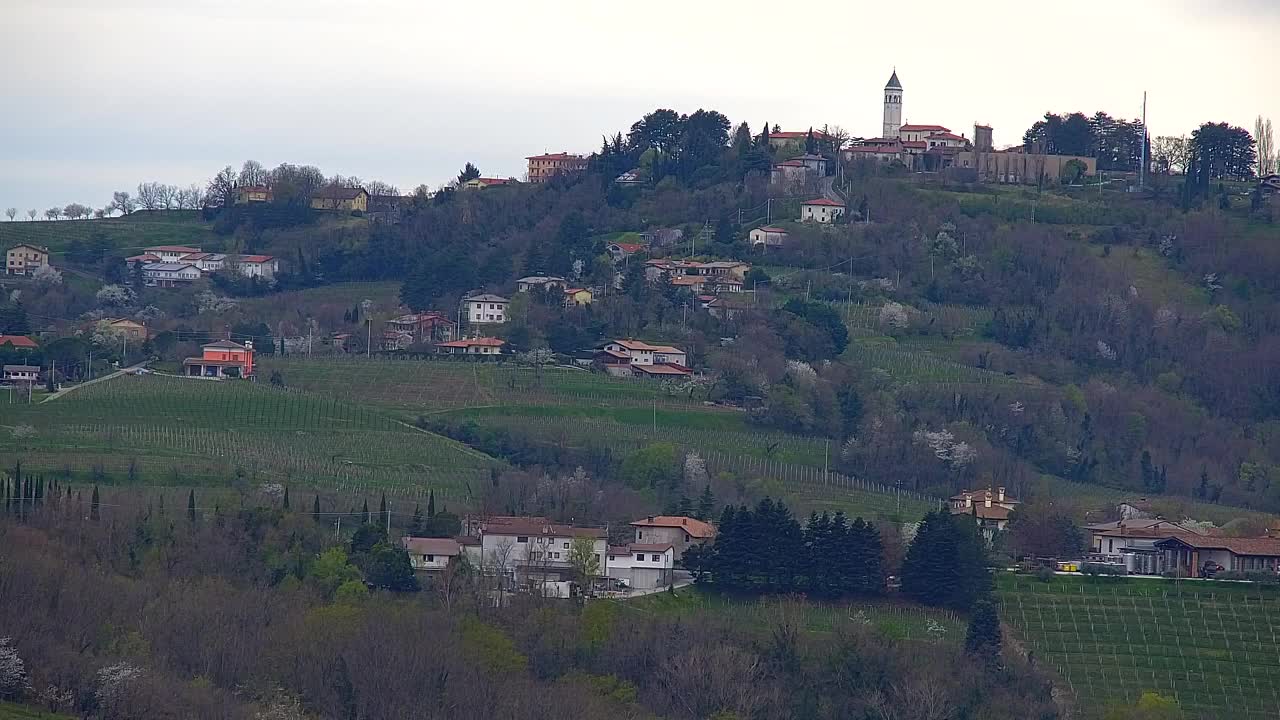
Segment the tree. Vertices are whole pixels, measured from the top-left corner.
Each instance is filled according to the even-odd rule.
[[[481,177],[481,172],[475,165],[468,161],[461,172],[459,173],[457,181],[458,185],[461,185],[471,180]]]
[[[286,512],[290,510],[290,500],[289,489],[287,485],[284,490],[284,493],[282,501],[282,509]]]
[[[39,212],[35,209],[28,209],[27,214],[30,221],[34,221],[38,213]]]
[[[902,593],[908,597],[924,604],[947,607],[959,610],[969,609],[983,595],[989,591],[992,585],[991,575],[986,565],[983,541],[972,518],[963,515],[953,516],[944,510],[926,514],[909,547],[902,569]]]
[[[268,174],[264,167],[256,161],[252,160],[246,160],[243,164],[238,177],[238,183],[240,187],[253,187],[265,185],[268,179]]]
[[[678,453],[676,447],[669,443],[655,443],[640,449],[628,456],[621,465],[619,475],[627,484],[636,489],[665,489],[677,482],[680,476],[678,468]]]
[[[321,553],[311,565],[306,576],[326,598],[331,598],[342,585],[348,582],[359,580],[361,576],[358,568],[349,562],[347,553],[340,547],[332,547]]]
[[[365,577],[367,583],[374,587],[399,592],[415,592],[421,589],[413,570],[407,550],[382,543],[374,547],[364,563]]]
[[[13,221],[17,212],[16,208],[10,207],[5,210],[6,217],[8,217],[9,221]]]
[[[387,539],[384,528],[380,525],[365,522],[353,534],[350,544],[350,553],[353,557],[357,557],[368,554],[380,543],[385,543]]]
[[[63,280],[62,273],[50,265],[42,265],[31,273],[31,278],[34,283],[41,286],[50,287],[61,285]]]
[[[313,519],[318,522],[321,518],[321,513],[319,497],[317,494],[313,499],[313,508],[312,513]]]
[[[117,211],[122,215],[127,216],[133,213],[137,207],[137,202],[128,192],[122,191],[113,192],[113,198],[108,207],[114,212]]]
[[[714,512],[715,498],[709,482],[704,488],[698,500],[695,517],[700,520],[709,520]]]
[[[196,521],[196,505],[194,493],[194,489],[190,489],[189,494],[187,508],[187,513],[188,521],[194,524]]]
[[[28,680],[24,662],[8,636],[0,639],[0,698],[7,699],[20,699],[28,687]]]
[[[1257,148],[1257,176],[1262,177],[1275,173],[1276,169],[1277,158],[1273,142],[1272,124],[1270,119],[1265,119],[1260,115],[1256,118],[1254,138]]]
[[[410,525],[407,531],[410,537],[420,537],[423,531],[424,519],[420,505],[415,504],[415,506]]]
[[[1256,165],[1255,140],[1246,130],[1224,123],[1205,123],[1193,132],[1191,140],[1192,151],[1197,164],[1197,179],[1202,187],[1207,187],[1209,181],[1223,179],[1247,179],[1253,176]]]
[[[99,513],[100,501],[99,490],[97,484],[93,488],[91,499],[90,514],[90,518],[95,521],[100,519],[100,511]]]
[[[989,665],[995,665],[998,661],[1002,644],[1002,633],[995,601],[989,597],[985,597],[975,603],[967,632],[964,646],[965,652]]]
[[[235,205],[238,196],[239,176],[231,166],[226,166],[210,180],[206,193],[206,199],[215,206],[223,208],[229,208]]]
[[[48,209],[44,213],[47,220],[56,221],[61,217],[62,213],[62,209],[57,207]]]
[[[568,558],[580,588],[585,592],[590,586],[592,581],[600,572],[600,556],[596,554],[594,540],[590,537],[575,537],[571,543]]]
[[[1072,557],[1083,551],[1085,542],[1081,531],[1068,514],[1051,503],[1034,501],[1020,505],[1011,513],[1008,528],[1010,546],[1020,555],[1044,557]]]

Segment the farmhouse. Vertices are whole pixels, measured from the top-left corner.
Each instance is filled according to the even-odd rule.
[[[845,205],[826,198],[819,198],[803,202],[801,206],[801,221],[830,224],[845,213]]]
[[[40,368],[36,366],[22,365],[3,365],[3,380],[7,383],[35,383],[39,381],[40,372]]]
[[[606,246],[607,251],[615,262],[621,261],[638,252],[642,252],[647,250],[647,245],[640,243],[612,243]]]
[[[603,575],[606,569],[607,532],[604,528],[580,527],[553,523],[542,517],[495,517],[482,520],[468,520],[466,529],[479,538],[479,564],[487,574],[498,575],[506,584],[521,586],[548,597],[571,597],[575,571],[570,561],[570,552],[574,541],[579,538],[588,539],[596,556],[598,573]]]
[[[184,262],[162,262],[143,265],[142,272],[144,282],[147,286],[169,288],[194,282],[202,277],[202,273],[196,265]]]
[[[465,298],[467,321],[472,324],[497,324],[506,322],[505,313],[510,301],[503,297],[491,294],[481,294]]]
[[[1006,530],[1010,514],[1020,502],[1007,493],[1004,487],[977,491],[967,490],[951,497],[949,501],[951,515],[970,515],[975,518],[981,531],[989,541],[996,531]]]
[[[461,184],[458,188],[466,190],[478,190],[493,187],[506,185],[515,182],[515,179],[495,178],[485,178],[481,177],[471,179]]]
[[[227,340],[202,345],[202,356],[198,358],[188,358],[184,360],[184,374],[191,377],[221,378],[232,377],[248,378],[254,374],[254,353],[252,341],[246,341],[243,345]]]
[[[1240,538],[1216,537],[1190,534],[1166,538],[1155,542],[1155,548],[1162,553],[1163,568],[1190,577],[1210,577],[1219,570],[1234,572],[1258,572],[1275,573],[1280,572],[1280,528],[1272,527],[1264,537]]]
[[[15,335],[4,335],[0,334],[0,348],[9,347],[17,349],[22,349],[33,350],[39,347],[38,343],[34,340],[25,336]]]
[[[363,188],[350,188],[331,186],[319,190],[312,195],[311,202],[311,207],[317,210],[347,212],[367,212],[369,195]]]
[[[569,283],[566,279],[556,276],[527,276],[517,280],[517,288],[519,292],[528,292],[535,289],[545,289],[552,288],[562,290],[568,287]]]
[[[270,187],[258,185],[260,186],[247,186],[239,189],[237,197],[236,204],[264,203],[273,201],[273,192]]]
[[[401,546],[408,552],[412,566],[416,570],[430,572],[437,572],[445,570],[451,562],[462,554],[462,547],[456,538],[435,538],[401,537]]]
[[[773,185],[796,186],[804,182],[808,176],[808,169],[804,163],[798,160],[787,160],[773,165],[770,178]]]
[[[684,516],[660,516],[648,516],[629,524],[635,529],[635,539],[636,543],[663,544],[672,546],[675,559],[679,560],[689,546],[713,541],[716,534],[715,527],[707,522]]]
[[[241,255],[234,258],[234,262],[240,274],[246,277],[253,278],[271,279],[279,272],[279,261],[271,255]]]
[[[788,235],[787,231],[780,227],[770,225],[757,228],[750,231],[748,235],[750,243],[754,246],[758,245],[766,247],[781,247],[786,240]]]
[[[657,543],[651,544],[633,543],[623,546],[609,547],[606,563],[606,575],[624,582],[630,589],[651,589],[669,586],[674,582],[675,551],[672,545]]]
[[[20,244],[6,251],[5,273],[9,275],[29,275],[39,268],[49,265],[49,248],[28,244]]]
[[[143,256],[149,255],[157,258],[156,262],[167,263],[177,262],[188,255],[201,253],[201,249],[187,246],[154,246],[145,248]]]
[[[1118,566],[1123,565],[1128,574],[1160,574],[1165,568],[1163,551],[1156,546],[1158,542],[1176,537],[1203,535],[1199,531],[1161,518],[1126,518],[1118,521],[1088,525],[1086,529],[1091,533],[1091,551],[1098,560]]]
[[[149,338],[149,331],[145,325],[126,318],[105,318],[96,323],[96,327],[106,332],[127,337],[130,341],[143,342]]]
[[[437,351],[443,354],[460,355],[501,355],[506,343],[500,339],[489,337],[477,337],[437,343]]]
[[[572,174],[585,171],[587,167],[587,157],[563,152],[561,153],[545,154],[527,157],[527,181],[531,183],[543,183],[558,175],[565,174]]]
[[[566,307],[587,305],[592,303],[594,296],[591,290],[586,288],[575,288],[571,287],[564,289],[564,303]]]

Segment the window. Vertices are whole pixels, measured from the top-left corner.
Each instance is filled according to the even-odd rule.
[[[637,538],[638,540],[643,539],[644,535],[643,534],[643,530],[637,530]]]
[[[520,543],[527,543],[528,541],[528,537],[526,536],[518,536],[517,538],[517,542]]]
[[[424,556],[425,561],[428,562],[434,562],[434,555],[429,554]]]
[[[642,554],[637,554],[636,556],[636,560],[642,562],[644,561],[644,555]]]
[[[654,562],[659,562],[660,560],[660,555],[656,554],[651,555],[651,560]]]
[[[552,554],[553,558],[557,560],[561,558],[561,554],[558,552],[556,552]]]
[[[612,555],[609,555],[608,558],[609,561],[612,562],[616,560],[616,556]]]
[[[567,549],[570,547],[570,543],[568,542],[564,542],[563,544],[563,548],[566,549]]]

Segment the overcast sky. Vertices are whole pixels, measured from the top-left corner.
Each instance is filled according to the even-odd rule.
[[[1117,117],[1139,117],[1143,90],[1149,91],[1148,117],[1152,135],[1188,133],[1203,121],[1225,121],[1251,129],[1258,113],[1280,120],[1280,90],[1273,49],[1280,36],[1280,0],[1084,0],[1038,4],[1019,0],[923,0],[901,5],[843,0],[810,0],[795,4],[749,0],[478,0],[81,0],[0,0],[0,207],[43,208],[75,202],[101,208],[115,189],[133,189],[139,181],[204,184],[220,167],[253,158],[269,167],[285,161],[410,188],[444,183],[470,160],[488,176],[521,176],[525,156],[547,151],[589,152],[648,110],[713,108],[757,130],[764,120],[794,131],[831,123],[861,137],[880,134],[882,89],[895,65],[904,87],[904,122],[941,124],[970,136],[974,122],[993,124],[997,146],[1012,144],[1044,111],[1105,111]]]

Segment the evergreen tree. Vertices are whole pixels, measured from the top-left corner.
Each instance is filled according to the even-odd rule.
[[[418,537],[422,534],[424,521],[420,505],[415,505],[415,507],[408,533],[412,537]]]
[[[699,498],[694,517],[700,520],[706,521],[710,519],[714,511],[715,498],[709,482],[704,488]]]
[[[190,523],[195,523],[196,519],[196,505],[194,493],[194,489],[190,489],[187,506],[187,516]]]
[[[365,576],[368,583],[378,588],[400,592],[415,592],[421,589],[414,572],[407,551],[383,543],[375,547],[364,562]]]
[[[813,130],[811,126],[806,136],[805,147],[805,154],[815,154],[817,149]]]
[[[95,521],[100,519],[100,499],[98,486],[96,484],[93,488],[91,499],[90,518]]]
[[[692,516],[694,512],[694,508],[692,500],[686,496],[682,495],[677,506],[677,512],[674,514],[687,517]]]
[[[380,522],[387,522],[389,518],[386,496],[384,491],[381,496],[379,515]]]
[[[427,518],[434,518],[436,514],[434,491],[432,488],[429,492],[427,507]]]
[[[363,504],[361,512],[363,519],[364,523],[368,524],[372,520],[367,501],[367,498],[363,500]]]
[[[320,521],[321,517],[320,503],[318,495],[313,497],[313,509],[312,511],[313,519],[318,522]]]
[[[924,604],[967,610],[982,595],[990,590],[992,582],[985,560],[984,542],[971,516],[953,516],[945,511],[935,511],[925,516],[908,550],[902,569],[902,593],[908,597]]]
[[[995,601],[987,595],[975,603],[973,613],[968,628],[965,641],[965,653],[982,660],[989,664],[994,664],[998,661],[1002,644],[1002,633]]]

